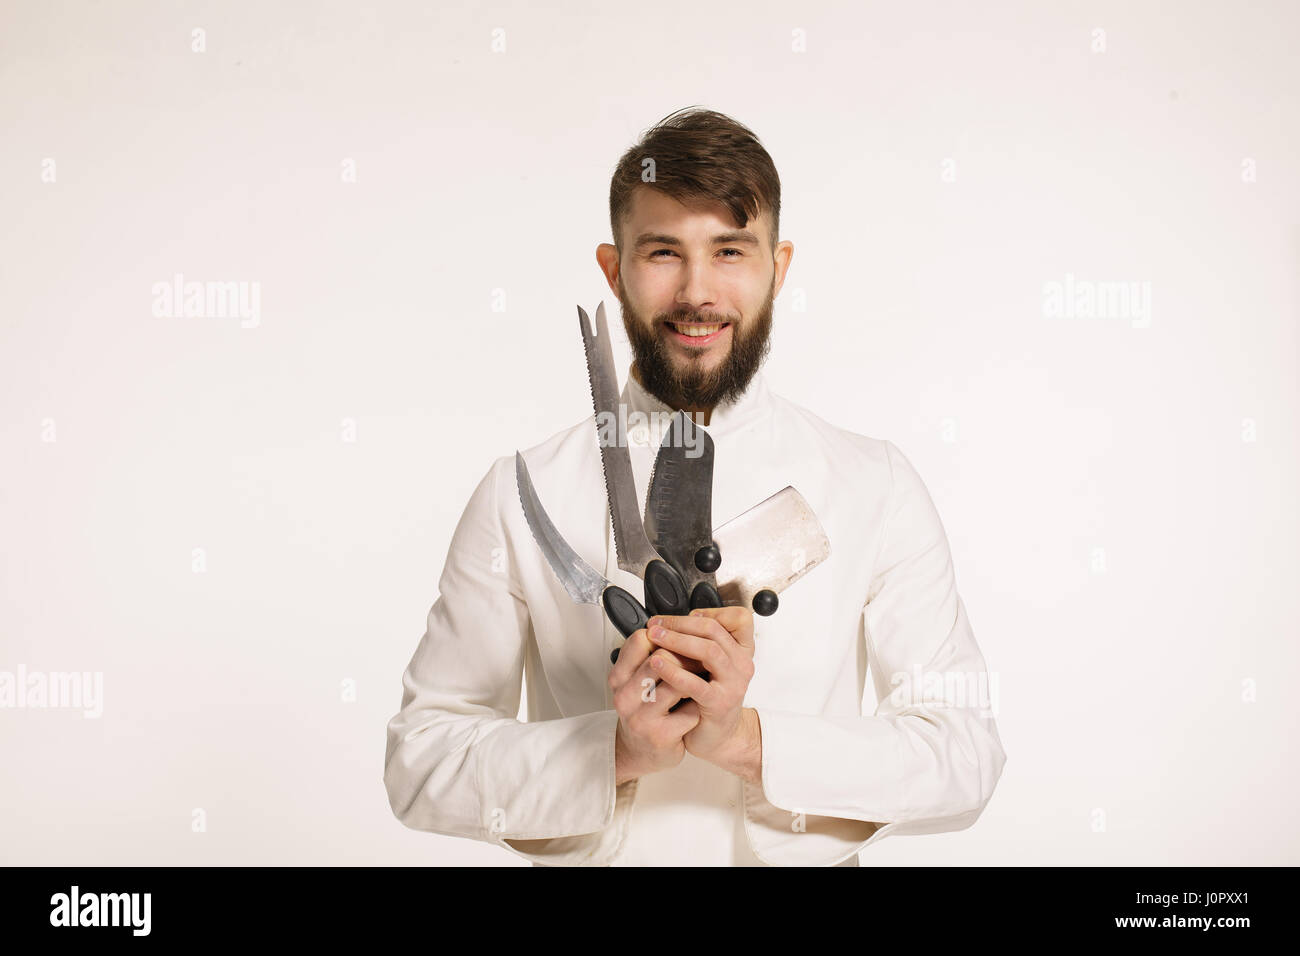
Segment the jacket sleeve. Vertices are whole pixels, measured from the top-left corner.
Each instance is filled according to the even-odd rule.
[[[384,780],[393,814],[409,828],[494,843],[536,863],[548,865],[603,865],[617,852],[627,821],[633,786],[615,787],[615,739],[617,712],[605,710],[567,718],[530,722],[517,721],[524,661],[533,629],[515,571],[516,557],[504,529],[501,509],[507,501],[517,502],[511,458],[499,458],[477,486],[455,530],[439,582],[439,594],[428,615],[426,630],[403,676],[402,706],[387,726]]]
[[[1006,759],[994,722],[996,697],[955,583],[949,544],[931,497],[913,466],[889,441],[884,442],[891,473],[891,491],[879,552],[863,609],[862,630],[878,704],[872,716],[817,716],[758,707],[762,739],[762,785],[745,783],[746,829],[752,847],[761,860],[775,864],[824,865],[836,862],[887,836],[961,830],[974,823],[991,797]]]

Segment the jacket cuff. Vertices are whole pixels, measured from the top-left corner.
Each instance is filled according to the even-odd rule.
[[[618,720],[617,711],[606,710],[573,717],[507,725],[487,736],[477,748],[477,779],[484,838],[532,862],[550,866],[607,866],[620,852],[628,830],[637,781],[615,787],[615,743]]]
[[[828,815],[827,797],[813,798],[809,785],[825,776],[825,768],[837,762],[825,763],[819,755],[808,754],[808,741],[814,739],[803,722],[817,719],[757,706],[762,730],[762,785],[744,782],[745,832],[752,851],[764,863],[777,866],[833,866],[856,854],[862,849],[896,832],[898,824]],[[846,804],[854,801],[846,794]]]

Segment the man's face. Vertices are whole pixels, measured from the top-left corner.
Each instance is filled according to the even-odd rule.
[[[708,409],[742,395],[768,353],[778,270],[782,278],[789,253],[783,255],[779,270],[770,243],[770,220],[766,211],[738,229],[720,202],[688,207],[654,190],[640,187],[633,195],[630,214],[623,230],[624,249],[618,260],[617,290],[625,327],[642,384],[648,392],[674,408]]]

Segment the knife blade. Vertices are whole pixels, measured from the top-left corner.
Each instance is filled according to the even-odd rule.
[[[516,451],[515,464],[518,493],[528,527],[554,574],[574,601],[603,607],[608,618],[625,638],[646,625],[648,615],[645,609],[629,592],[612,583],[583,560],[562,537],[548,516],[535,490],[522,455]]]
[[[711,436],[682,411],[677,411],[665,432],[650,475],[644,522],[645,531],[655,549],[681,575],[689,596],[690,608],[723,606],[714,574],[722,559],[712,539],[712,483],[714,459],[714,445]]]
[[[607,617],[625,638],[646,627],[649,616],[643,606],[626,590],[612,583],[583,560],[562,537],[547,514],[536,492],[522,455],[517,451],[515,458],[517,489],[528,527],[554,574],[575,603],[593,604],[603,608]],[[610,661],[616,664],[620,648],[611,650]],[[682,705],[687,699],[682,699],[673,709]]]
[[[777,595],[827,559],[830,553],[830,543],[818,518],[803,496],[793,486],[788,486],[715,529],[713,538],[723,560],[717,574],[718,590],[724,604],[750,606],[756,614],[767,616],[775,612],[779,603]]]
[[[689,599],[684,583],[676,571],[655,551],[645,532],[628,449],[619,439],[619,394],[611,341],[602,300],[596,311],[594,334],[587,313],[578,305],[579,319],[596,419],[596,426],[619,567],[636,575],[644,581],[645,606],[650,613],[677,615],[690,612]]]

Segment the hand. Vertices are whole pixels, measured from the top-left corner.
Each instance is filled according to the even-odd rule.
[[[649,640],[645,628],[632,633],[623,646],[608,679],[619,720],[616,738],[616,786],[649,773],[673,768],[682,760],[686,752],[683,737],[699,723],[700,715],[668,711],[682,698],[670,685],[658,683],[650,662],[652,656],[686,672],[683,665],[701,667],[699,662],[679,657],[668,650],[656,649]]]
[[[698,715],[699,723],[686,734],[682,742],[690,753],[751,779],[756,751],[761,756],[761,741],[756,712],[747,712],[742,704],[754,672],[754,628],[752,611],[742,606],[696,609],[687,616],[657,616],[648,623],[649,641],[682,657],[690,657],[702,663],[711,677],[707,681],[671,660],[650,656],[647,664],[677,696],[692,698],[673,715]]]

